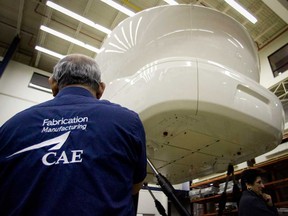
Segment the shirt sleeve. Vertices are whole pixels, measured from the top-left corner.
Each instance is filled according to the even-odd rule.
[[[137,118],[137,122],[136,127],[134,131],[135,135],[135,141],[137,146],[138,154],[138,160],[137,165],[135,169],[133,183],[135,184],[140,182],[144,180],[147,174],[147,166],[146,147],[146,137],[144,128],[142,123],[138,116]]]

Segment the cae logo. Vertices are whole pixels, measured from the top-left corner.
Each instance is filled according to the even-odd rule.
[[[62,152],[58,158],[56,152],[49,152],[45,154],[42,158],[42,163],[47,166],[51,166],[51,165],[63,163],[64,164],[74,163],[78,163],[82,162],[82,158],[83,150],[73,150],[72,149],[70,158],[69,159],[65,151],[62,151]],[[48,140],[45,141],[23,149],[7,157],[8,158],[13,156],[24,152],[33,150],[52,145],[56,145],[49,149],[49,151],[54,150],[59,150],[63,145],[66,141],[70,133],[70,131],[52,139]]]
[[[82,162],[82,158],[81,157],[83,153],[83,150],[72,150],[71,152],[72,154],[71,159],[69,162],[67,155],[65,151],[62,151],[59,158],[58,159],[56,158],[57,154],[56,152],[50,152],[46,154],[42,157],[42,160],[43,164],[49,166],[55,164],[64,163],[62,164],[77,163]],[[49,156],[49,160],[48,158]]]

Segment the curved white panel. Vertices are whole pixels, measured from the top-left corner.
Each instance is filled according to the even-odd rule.
[[[143,11],[124,21],[112,31],[111,35],[106,39],[96,59],[100,66],[103,74],[102,79],[107,85],[103,98],[127,107],[139,113],[144,125],[147,136],[147,153],[149,158],[160,172],[168,177],[172,183],[179,183],[216,172],[223,172],[230,162],[236,164],[255,157],[272,149],[281,141],[284,123],[284,114],[282,106],[277,97],[268,90],[259,85],[259,61],[254,43],[243,27],[233,19],[217,11],[202,7],[189,5],[174,5],[157,7]],[[149,175],[146,181],[152,181],[153,177]]]

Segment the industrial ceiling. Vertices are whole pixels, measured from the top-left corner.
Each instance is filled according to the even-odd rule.
[[[19,43],[12,57],[12,60],[52,73],[52,68],[58,60],[57,58],[39,51],[35,49],[35,46],[40,46],[63,55],[74,53],[81,53],[93,57],[97,56],[97,53],[79,46],[48,33],[40,29],[41,24],[48,27],[91,45],[97,48],[100,48],[107,34],[93,28],[51,8],[46,5],[46,0],[0,0],[0,56],[4,56],[11,45],[14,38],[18,35],[20,39]],[[245,26],[257,45],[259,50],[288,30],[287,20],[287,1],[283,0],[274,0],[271,7],[270,0],[238,0],[237,2],[259,19],[257,23],[253,24],[240,14],[223,0],[176,0],[181,4],[191,4],[200,5],[213,8],[231,16]],[[128,16],[112,7],[100,0],[54,0],[53,2],[111,30],[115,27]],[[163,0],[112,0],[135,12],[138,12],[153,7],[168,4]],[[284,18],[281,14],[284,8]]]

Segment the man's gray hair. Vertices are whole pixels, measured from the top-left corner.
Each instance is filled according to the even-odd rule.
[[[72,54],[66,56],[59,61],[55,66],[53,70],[52,78],[56,80],[60,89],[68,85],[78,84],[88,86],[97,91],[99,84],[101,81],[101,72],[98,65],[95,60],[87,56],[79,54]]]

